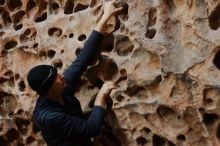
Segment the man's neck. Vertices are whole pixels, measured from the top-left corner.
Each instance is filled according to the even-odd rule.
[[[47,98],[53,101],[58,102],[62,105],[64,105],[64,104],[61,94],[53,93],[51,93],[49,92],[46,97]]]

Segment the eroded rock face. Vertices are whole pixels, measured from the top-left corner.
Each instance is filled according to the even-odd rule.
[[[214,0],[122,0],[117,4],[125,7],[124,11],[116,17],[112,17],[109,21],[106,29],[108,33],[102,42],[100,54],[96,56],[79,82],[76,95],[81,102],[84,111],[91,110],[95,97],[104,81],[109,80],[115,81],[119,87],[111,95],[111,99],[108,99],[107,114],[101,136],[94,139],[94,143],[99,146],[134,146],[138,145],[153,146],[191,146],[215,146],[220,145],[220,109],[220,32],[220,3]],[[36,95],[28,86],[26,78],[29,69],[40,64],[50,64],[56,66],[61,73],[76,57],[90,33],[100,18],[103,11],[103,5],[105,1],[97,0],[0,0],[0,12],[1,16],[0,23],[0,108],[0,145],[45,145],[40,133],[34,124],[31,115],[36,99]]]

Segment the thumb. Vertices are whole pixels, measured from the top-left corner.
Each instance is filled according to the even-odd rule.
[[[119,7],[121,8],[116,8],[113,13],[115,14],[123,10],[123,7]]]

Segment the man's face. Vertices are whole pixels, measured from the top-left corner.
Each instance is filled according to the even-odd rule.
[[[52,86],[51,89],[55,92],[61,93],[62,91],[66,86],[65,79],[64,81],[64,76],[58,73],[55,80],[54,81]]]

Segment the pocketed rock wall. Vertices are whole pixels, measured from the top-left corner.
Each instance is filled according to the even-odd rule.
[[[123,13],[111,18],[106,29],[108,33],[102,43],[100,53],[96,56],[79,82],[79,87],[76,91],[76,95],[81,102],[84,111],[91,110],[94,98],[103,82],[109,80],[115,81],[118,87],[108,100],[107,112],[102,134],[93,141],[98,146],[215,146],[220,145],[220,99],[220,10],[220,5],[218,0],[122,0],[117,4],[126,6]],[[34,125],[31,115],[36,99],[36,95],[28,86],[26,78],[29,69],[36,65],[43,64],[53,64],[61,72],[74,60],[103,12],[103,5],[106,1],[100,0],[0,0],[0,116],[0,145],[22,146],[27,145],[38,146],[45,145],[40,133]]]

